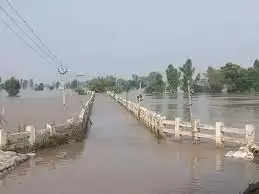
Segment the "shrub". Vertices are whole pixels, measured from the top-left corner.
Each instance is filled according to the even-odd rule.
[[[40,85],[36,85],[35,90],[36,91],[43,91],[44,89],[44,84],[42,83],[38,84]]]
[[[9,95],[10,96],[16,96],[19,92],[21,88],[20,82],[18,80],[13,77],[9,78],[11,79],[5,81],[4,88],[7,92]]]

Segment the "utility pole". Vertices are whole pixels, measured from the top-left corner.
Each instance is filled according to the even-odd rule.
[[[190,122],[192,121],[192,100],[191,93],[190,80],[188,80],[188,92],[189,106],[188,104],[189,108]]]
[[[68,69],[66,68],[62,65],[59,65],[57,69],[60,76],[60,79],[63,86],[62,91],[63,89],[63,97],[62,95],[63,99],[63,104],[65,110],[66,102],[66,98],[65,83],[66,85],[65,80],[65,76],[68,72]]]

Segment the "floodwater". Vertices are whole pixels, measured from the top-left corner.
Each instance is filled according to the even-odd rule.
[[[85,193],[94,194],[160,194],[217,193],[226,194],[237,193],[246,189],[250,180],[259,180],[259,162],[255,161],[251,162],[243,160],[239,160],[224,158],[224,154],[229,150],[216,149],[214,144],[207,144],[193,145],[190,143],[180,143],[172,141],[158,141],[147,128],[146,128],[121,106],[117,104],[110,98],[98,93],[92,116],[93,125],[88,134],[88,138],[84,142],[66,145],[55,149],[41,151],[36,158],[25,163],[6,177],[0,181],[0,194],[81,194]]]
[[[259,141],[259,95],[225,94],[226,93],[221,94],[204,94],[194,95],[192,98],[192,119],[200,119],[201,123],[215,125],[217,121],[224,122],[225,126],[237,128],[244,129],[246,124],[253,124],[256,128],[258,132],[256,134],[256,140]],[[181,93],[177,96],[167,95],[144,95],[144,99],[142,105],[162,114],[168,118],[166,119],[174,119],[175,117],[179,117],[186,121],[190,120],[190,115],[188,106],[189,102],[188,98],[184,98],[184,97]],[[128,99],[136,102],[136,97],[139,92],[138,91],[134,91],[128,94]],[[121,95],[126,97],[126,94]]]
[[[20,93],[20,97],[7,97],[7,94],[3,91],[0,92],[0,112],[2,112],[3,107],[5,111],[4,118],[7,122],[3,127],[8,130],[12,130],[16,129],[25,125],[33,125],[37,128],[43,128],[48,123],[52,123],[61,124],[65,123],[68,118],[79,116],[80,109],[82,103],[86,102],[87,98],[86,96],[81,96],[69,90],[66,91],[66,106],[64,107],[63,103],[62,90],[53,90],[51,91],[47,89],[43,91],[39,91],[25,90]]]

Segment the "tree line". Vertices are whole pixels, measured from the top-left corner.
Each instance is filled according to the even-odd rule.
[[[240,65],[232,63],[228,63],[218,68],[208,67],[206,72],[202,74],[200,73],[196,73],[196,70],[192,63],[192,59],[188,59],[184,64],[179,66],[179,68],[175,65],[170,64],[165,71],[166,75],[166,80],[163,79],[163,75],[158,72],[152,72],[145,76],[140,76],[133,74],[131,79],[127,80],[123,79],[118,79],[114,76],[98,77],[87,82],[89,89],[99,92],[103,92],[107,90],[112,90],[118,93],[124,91],[128,91],[131,89],[137,89],[140,87],[140,83],[146,93],[161,93],[166,90],[172,93],[176,93],[180,88],[184,93],[188,93],[188,83],[192,93],[208,92],[213,93],[217,93],[225,91],[232,93],[241,92],[259,92],[259,60],[256,59],[250,68],[245,68]]]
[[[27,79],[18,79],[14,77],[12,77],[4,81],[3,82],[0,76],[0,90],[5,90],[8,94],[10,96],[17,96],[22,88],[22,90],[31,89],[37,91],[42,91],[45,89],[43,88],[48,88],[49,90],[58,89],[60,86],[61,85],[59,81],[51,83],[52,84],[45,83],[45,84],[41,82],[39,83],[34,83],[33,79],[25,80]]]
[[[228,63],[218,68],[208,67],[206,72],[202,75],[199,73],[195,75],[195,69],[192,65],[190,58],[185,64],[178,69],[172,65],[169,65],[166,71],[167,75],[167,78],[170,90],[175,92],[179,86],[184,92],[187,92],[187,82],[190,81],[190,86],[193,92],[219,92],[226,91],[231,93],[242,92],[249,92],[253,91],[255,92],[259,92],[259,60],[256,59],[251,67],[247,68],[241,67],[240,65],[232,63]]]
[[[176,66],[176,65],[169,64],[165,71],[166,79],[163,79],[163,75],[159,72],[152,72],[145,76],[140,76],[136,74],[132,75],[131,79],[127,79],[117,78],[111,75],[97,77],[83,83],[75,79],[72,82],[64,84],[66,88],[70,88],[76,90],[79,94],[82,90],[81,87],[86,87],[91,90],[98,92],[104,92],[108,90],[114,91],[118,93],[126,91],[127,92],[132,89],[137,89],[141,86],[146,93],[163,93],[165,90],[171,93],[177,93],[180,88],[186,94],[188,91],[188,84],[192,93],[208,92],[213,93],[218,93],[224,91],[232,93],[241,92],[259,92],[259,61],[257,58],[250,67],[246,68],[240,66],[240,65],[232,63],[228,63],[218,68],[208,67],[206,72],[202,74],[196,72],[196,70],[192,63],[192,59],[188,59],[184,64]],[[3,82],[0,77],[0,88],[5,89],[11,97],[18,94],[21,89],[32,88],[37,91],[44,90],[45,86],[51,90],[59,88],[61,84],[58,81],[51,84],[42,84],[44,83],[35,84],[32,79],[28,80],[18,80],[13,77]]]

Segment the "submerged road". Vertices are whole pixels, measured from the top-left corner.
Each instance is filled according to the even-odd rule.
[[[185,193],[237,193],[245,188],[250,179],[255,178],[259,173],[259,166],[255,163],[239,160],[234,160],[224,159],[224,154],[223,150],[217,150],[213,144],[209,144],[193,145],[187,142],[181,143],[171,141],[167,142],[163,141],[159,142],[151,133],[128,112],[124,108],[117,104],[110,98],[101,94],[97,94],[96,101],[93,111],[92,120],[94,124],[90,130],[87,139],[81,143],[76,143],[59,147],[60,148],[41,151],[36,158],[22,165],[5,178],[0,181],[0,194],[44,194],[48,193],[55,194],[82,194],[86,193],[93,194],[162,194]]]

